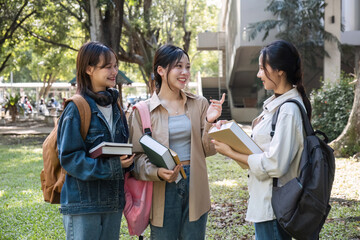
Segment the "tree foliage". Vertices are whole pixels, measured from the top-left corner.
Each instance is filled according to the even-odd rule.
[[[350,84],[354,79],[353,77],[342,73],[341,75],[340,82],[335,84],[333,83],[324,83],[320,89],[314,90],[311,94],[311,103],[313,108],[312,117],[312,123],[315,129],[318,129],[326,133],[329,138],[329,141],[331,141],[338,137],[343,130],[347,123],[349,117],[353,102],[354,98],[354,86]]]
[[[195,38],[190,36],[195,36],[199,31],[203,31],[212,25],[216,25],[216,18],[217,12],[215,6],[207,6],[205,0],[196,1],[192,0],[185,0],[181,1],[175,0],[146,0],[136,1],[132,0],[118,1],[100,0],[82,1],[68,0],[67,2],[73,6],[77,5],[84,11],[71,11],[72,8],[62,7],[79,20],[82,20],[83,26],[87,27],[92,40],[99,40],[111,47],[116,51],[120,60],[130,64],[136,64],[145,83],[149,86],[149,81],[151,78],[153,57],[156,50],[160,45],[167,43],[172,43],[182,47],[190,52],[194,50],[194,46]],[[86,13],[86,16],[80,16],[79,12]],[[208,21],[204,21],[200,16],[205,17]],[[116,32],[122,32],[118,35],[115,35]],[[118,22],[113,20],[118,18]],[[119,16],[123,16],[120,20]]]
[[[32,13],[18,28],[11,38],[8,38],[6,44],[11,46],[11,57],[6,67],[2,73],[6,77],[10,76],[10,72],[14,72],[14,82],[42,81],[44,84],[39,96],[46,96],[53,82],[57,81],[60,79],[67,81],[75,76],[74,67],[77,48],[82,44],[84,38],[82,37],[81,25],[75,18],[62,8],[60,4],[53,1],[34,1],[28,0],[25,8]],[[13,1],[5,1],[5,4],[13,4]],[[6,55],[1,53],[0,58]],[[1,17],[6,16],[2,12]],[[14,10],[8,9],[9,13]]]
[[[36,5],[28,0],[25,1],[16,0],[12,1],[1,1],[0,4],[0,74],[9,63],[12,55],[12,50],[16,44],[19,40],[21,26],[25,24],[33,15],[37,13]]]
[[[125,68],[132,68],[131,72],[136,74],[135,80],[143,79],[148,84],[152,71],[152,62],[155,51],[161,44],[172,43],[187,49],[191,58],[196,60],[194,70],[203,71],[201,57],[207,64],[205,71],[213,71],[217,66],[217,61],[213,59],[215,55],[196,54],[195,38],[198,32],[202,32],[206,30],[216,30],[218,9],[213,5],[208,6],[205,0],[167,0],[142,0],[138,1],[132,0],[47,0],[41,1],[27,0],[26,10],[35,12],[27,18],[17,30],[19,34],[10,38],[13,42],[12,57],[8,62],[8,66],[2,74],[6,79],[9,75],[10,71],[14,71],[15,81],[21,77],[21,81],[43,81],[45,85],[59,79],[70,80],[75,73],[75,61],[77,49],[85,42],[89,40],[100,40],[116,51]],[[20,8],[22,1],[5,0],[6,4],[14,6],[6,10],[14,15]],[[5,59],[6,54],[1,51],[0,60]],[[1,19],[5,19],[4,10],[1,14]],[[99,27],[94,27],[95,21]],[[0,49],[5,49],[2,45]],[[96,14],[97,18],[93,18]]]

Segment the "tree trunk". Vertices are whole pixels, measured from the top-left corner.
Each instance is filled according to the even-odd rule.
[[[56,78],[57,75],[49,74],[45,74],[44,78],[43,79],[43,86],[40,91],[39,95],[46,99],[47,96],[51,88],[53,83],[55,82]]]
[[[188,52],[190,47],[191,35],[191,31],[187,31],[186,25],[187,11],[187,0],[185,0],[184,6],[183,23],[184,34],[183,39],[184,43],[183,48],[185,52]]]
[[[330,146],[331,145],[335,151],[335,156],[346,156],[346,157],[350,156],[355,155],[359,158],[360,148],[360,78],[359,80],[360,74],[359,70],[360,62],[360,50],[357,50],[356,57],[356,74],[357,78],[355,88],[354,100],[352,110],[349,117],[348,122],[345,128],[341,134],[338,138],[331,142]]]
[[[124,0],[115,0],[110,4],[108,4],[108,5],[105,12],[105,17],[102,22],[101,25],[103,26],[102,31],[102,39],[103,43],[110,47],[118,54],[119,54],[120,40],[121,39],[122,27],[124,11]]]
[[[113,49],[119,55],[119,50],[122,30],[124,10],[124,0],[115,0],[107,4],[103,17],[101,13],[101,10],[98,6],[98,0],[90,0],[90,35],[91,41],[99,41]]]
[[[14,105],[10,105],[9,108],[9,113],[11,117],[12,122],[15,122],[16,121],[16,117],[18,112],[17,113],[17,108],[16,104]]]
[[[101,28],[102,30],[102,24],[101,13],[99,8],[97,8],[98,0],[90,0],[90,37],[91,41],[102,41],[102,33]]]

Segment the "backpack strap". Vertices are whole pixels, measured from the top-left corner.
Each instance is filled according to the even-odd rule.
[[[306,135],[307,136],[314,135],[315,133],[313,129],[309,119],[304,108],[299,101],[298,101],[294,99],[288,99],[279,106],[272,118],[272,122],[271,127],[272,125],[272,130],[270,133],[271,138],[274,136],[275,132],[276,125],[279,113],[280,113],[280,109],[282,105],[288,102],[292,102],[296,104],[298,107],[301,113],[303,125],[305,129]],[[278,183],[278,178],[273,178],[273,187],[277,187]]]
[[[66,99],[64,107],[65,108],[69,102],[73,101],[77,107],[80,115],[81,123],[81,128],[80,130],[82,138],[85,140],[87,133],[88,132],[91,120],[91,110],[89,105],[85,98],[79,94],[75,94],[70,98]]]
[[[152,136],[152,132],[151,123],[150,113],[148,105],[145,101],[140,101],[133,106],[133,110],[134,109],[136,108],[139,112],[142,123],[143,133],[148,135],[151,136]]]
[[[288,99],[280,105],[275,113],[272,118],[272,130],[270,134],[271,138],[273,137],[275,133],[275,129],[277,121],[281,106],[286,103],[288,102],[292,102],[296,104],[298,106],[301,113],[303,125],[307,136],[314,135],[315,132],[314,131],[311,124],[309,119],[304,108],[299,101],[298,101],[294,99]]]

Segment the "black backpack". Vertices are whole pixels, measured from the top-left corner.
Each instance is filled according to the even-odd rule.
[[[301,156],[300,165],[300,172],[299,176],[291,180],[282,187],[277,186],[278,178],[273,178],[272,202],[272,206],[276,217],[281,227],[293,237],[297,239],[319,239],[319,234],[331,208],[329,203],[335,172],[335,159],[332,148],[327,145],[328,139],[326,135],[319,131],[314,131],[304,109],[300,103],[292,98],[282,103],[291,102],[296,103],[301,112],[304,127],[306,134],[304,141],[304,148]],[[272,129],[271,136],[274,135],[277,120],[281,105],[272,118]],[[321,140],[316,134],[322,135],[325,140]]]

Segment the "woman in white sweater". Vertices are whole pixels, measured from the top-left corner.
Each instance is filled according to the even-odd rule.
[[[261,50],[259,58],[259,69],[257,77],[260,78],[266,90],[271,90],[275,93],[263,103],[263,111],[258,117],[253,120],[252,127],[252,138],[260,147],[265,152],[258,154],[246,155],[235,151],[226,144],[213,140],[215,147],[218,152],[246,165],[249,167],[249,171],[248,186],[250,198],[249,199],[246,220],[255,223],[255,235],[257,240],[264,239],[292,239],[279,225],[274,214],[271,204],[273,178],[278,178],[280,187],[299,174],[299,163],[303,147],[304,134],[301,114],[298,106],[293,103],[285,103],[281,108],[277,122],[275,134],[271,138],[271,120],[278,107],[284,102],[289,99],[295,99],[304,105],[310,120],[311,115],[311,105],[309,100],[306,96],[302,78],[302,73],[301,60],[298,51],[291,43],[281,40],[272,43]],[[216,124],[220,127],[221,121]]]

